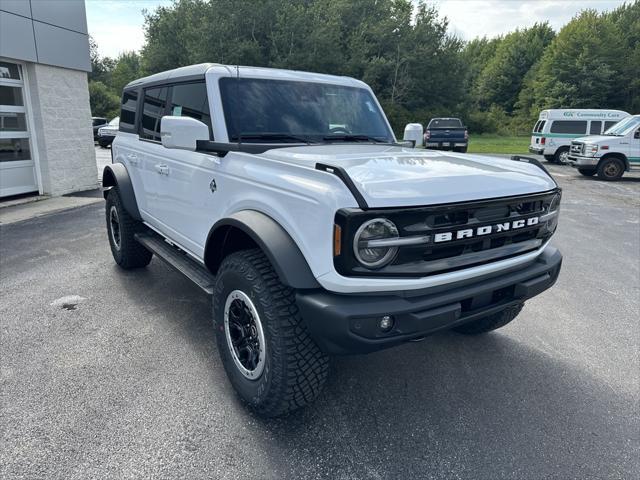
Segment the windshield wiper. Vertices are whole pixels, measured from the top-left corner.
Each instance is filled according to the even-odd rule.
[[[285,133],[266,132],[262,133],[242,133],[236,136],[237,141],[240,143],[245,139],[256,140],[275,140],[290,141],[308,144],[313,143],[307,138],[303,137]]]
[[[323,137],[323,140],[328,141],[344,141],[349,142],[356,141],[354,142],[365,141],[379,143],[390,143],[386,140],[382,140],[382,139],[366,135],[346,134],[339,134],[337,135],[328,135]]]

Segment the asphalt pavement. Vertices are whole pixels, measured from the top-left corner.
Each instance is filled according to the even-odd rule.
[[[95,204],[0,227],[0,428],[0,477],[4,479],[125,479],[129,478],[304,479],[640,479],[640,422],[639,303],[640,269],[640,177],[636,173],[612,184],[580,176],[568,167],[550,167],[564,191],[559,230],[553,241],[565,255],[558,285],[527,303],[521,315],[510,325],[486,336],[468,337],[448,332],[372,355],[335,358],[327,386],[315,404],[283,419],[265,420],[252,415],[238,401],[224,373],[215,344],[208,297],[156,258],[146,269],[124,272],[113,263],[105,231],[103,203]]]

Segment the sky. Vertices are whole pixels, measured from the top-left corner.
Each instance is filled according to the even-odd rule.
[[[431,0],[428,2],[436,5],[441,15],[449,18],[449,31],[467,41],[480,36],[493,37],[516,29],[530,26],[537,22],[549,21],[550,25],[557,31],[582,9],[589,8],[604,11],[613,9],[623,4],[624,0],[531,0],[527,1],[515,0]],[[140,50],[144,42],[143,24],[144,20],[142,9],[152,11],[159,6],[171,5],[173,0],[85,0],[89,32],[97,43],[101,55],[114,57],[123,51]]]

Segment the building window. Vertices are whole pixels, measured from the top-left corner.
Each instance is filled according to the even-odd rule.
[[[26,160],[31,160],[29,141],[29,134],[27,125],[23,91],[24,88],[20,65],[0,61],[0,162],[8,162]]]
[[[38,191],[31,142],[27,108],[28,102],[25,86],[23,67],[19,64],[0,60],[0,197]]]

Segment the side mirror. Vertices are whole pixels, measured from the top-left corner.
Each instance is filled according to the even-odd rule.
[[[403,141],[412,141],[414,146],[410,148],[423,146],[423,137],[424,129],[421,123],[410,123],[405,126]]]
[[[165,148],[190,150],[192,151],[196,150],[198,140],[209,140],[210,138],[208,126],[198,120],[189,117],[177,116],[165,116],[161,118],[161,138],[162,144]]]
[[[636,130],[634,134],[634,139],[640,139],[640,130]]]

